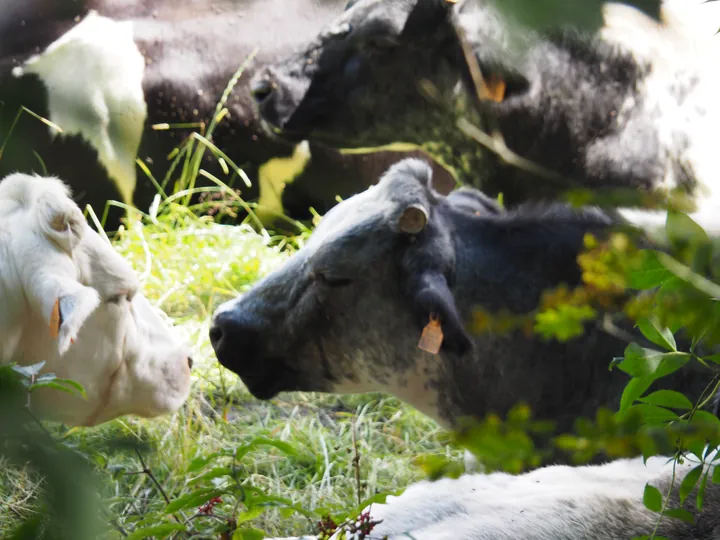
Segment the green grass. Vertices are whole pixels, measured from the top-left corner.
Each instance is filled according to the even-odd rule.
[[[200,472],[193,461],[225,449],[231,450],[262,437],[289,443],[295,451],[289,456],[271,447],[260,447],[238,463],[237,480],[242,486],[253,486],[266,495],[282,497],[308,511],[324,508],[336,511],[347,510],[374,493],[401,489],[423,474],[411,462],[416,455],[428,452],[449,453],[438,441],[439,429],[434,422],[394,399],[381,395],[341,396],[288,392],[269,402],[257,401],[248,393],[239,378],[216,363],[208,338],[209,318],[218,304],[245,289],[285,260],[305,240],[307,233],[294,238],[274,237],[264,230],[260,234],[247,225],[227,226],[191,214],[182,206],[165,205],[156,221],[135,219],[113,239],[116,249],[131,262],[140,277],[145,294],[170,317],[193,347],[195,363],[191,396],[184,407],[173,416],[149,420],[126,417],[95,428],[68,429],[52,425],[54,432],[94,456],[107,441],[120,438],[148,444],[141,455],[171,502],[204,485],[214,485],[196,477],[213,466],[228,465],[221,457]],[[166,505],[163,496],[148,474],[138,473],[142,468],[138,455],[128,450],[102,450],[98,468],[103,486],[103,498],[108,510],[107,518],[116,524],[109,537],[122,537],[120,530],[130,534],[142,519],[158,523]],[[28,518],[35,511],[32,500],[39,483],[24,471],[3,467],[0,496],[0,536],[4,536],[18,517]],[[251,521],[251,525],[273,536],[313,532],[314,519],[272,507]],[[237,499],[227,496],[215,512],[222,517],[237,514]],[[196,531],[219,520],[201,516],[192,522]],[[356,451],[359,458],[359,493],[354,462]],[[227,477],[211,480],[218,485],[230,481]]]

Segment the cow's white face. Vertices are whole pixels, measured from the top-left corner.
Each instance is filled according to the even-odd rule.
[[[174,337],[168,325],[138,291],[137,279],[129,265],[87,224],[78,208],[67,196],[67,189],[59,180],[16,174],[0,181],[0,361],[26,365],[46,361],[43,371],[81,382],[87,393],[87,400],[50,389],[33,393],[33,403],[44,416],[71,424],[93,425],[127,414],[150,417],[173,412],[182,405],[189,393],[191,364],[187,347]]]

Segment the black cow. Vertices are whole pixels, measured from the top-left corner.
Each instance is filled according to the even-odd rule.
[[[254,186],[248,188],[229,167],[225,168],[207,151],[201,167],[225,182],[233,182],[245,198],[257,197],[261,177],[262,203],[274,203],[282,182],[291,182],[293,174],[301,173],[282,194],[285,211],[298,218],[307,217],[311,205],[322,211],[335,204],[336,194],[344,197],[363,189],[400,155],[421,155],[388,151],[377,154],[346,154],[311,142],[310,161],[304,171],[291,165],[292,171],[272,177],[272,167],[260,169],[273,158],[292,156],[294,145],[268,135],[262,130],[249,90],[249,80],[259,63],[274,61],[286,55],[343,10],[344,0],[306,0],[299,2],[248,0],[146,0],[139,2],[103,0],[8,0],[0,12],[0,145],[4,145],[0,161],[0,177],[11,171],[34,172],[56,175],[68,180],[80,205],[92,204],[96,212],[102,211],[108,198],[133,203],[146,211],[157,191],[135,162],[136,156],[143,160],[158,181],[162,182],[173,161],[167,157],[191,133],[189,129],[152,129],[154,125],[186,123],[208,125],[227,84],[257,46],[257,55],[240,77],[225,103],[229,113],[219,124],[211,140],[247,173]],[[24,112],[14,124],[22,105],[62,128],[62,133]],[[452,189],[455,180],[439,166],[437,172],[445,190]],[[109,227],[116,225],[119,212],[111,216]],[[185,160],[181,160],[172,179],[177,178]]]
[[[460,416],[482,417],[492,411],[503,415],[520,400],[527,402],[539,418],[556,420],[560,429],[570,429],[575,417],[593,415],[599,406],[617,406],[628,377],[617,370],[607,372],[611,358],[621,356],[627,343],[592,324],[582,338],[563,343],[517,332],[471,336],[464,330],[476,305],[493,312],[503,309],[522,314],[536,308],[543,291],[565,283],[571,288],[581,281],[576,259],[586,233],[603,234],[615,221],[597,209],[574,210],[558,204],[542,209],[522,206],[512,211],[503,211],[479,192],[465,187],[444,198],[431,187],[431,169],[419,159],[407,159],[391,167],[378,184],[334,207],[321,221],[307,244],[281,267],[242,296],[219,307],[210,334],[220,364],[239,374],[254,396],[267,400],[281,391],[298,390],[343,393],[382,391],[391,393],[451,427]],[[712,372],[687,367],[661,383],[697,396],[703,390]],[[445,336],[438,357],[418,348],[418,339],[431,314],[439,319]]]
[[[255,95],[265,120],[288,138],[309,138],[343,146],[368,146],[403,141],[425,144],[432,153],[465,174],[464,181],[477,180],[490,196],[502,192],[510,205],[534,197],[553,197],[573,185],[594,188],[668,189],[677,187],[698,195],[698,184],[706,184],[711,193],[702,193],[702,208],[717,214],[720,155],[714,145],[720,118],[717,54],[720,37],[715,35],[720,24],[720,5],[699,0],[663,0],[661,13],[663,24],[626,5],[607,4],[604,27],[594,36],[572,28],[550,28],[540,33],[528,32],[521,36],[489,0],[467,0],[456,3],[437,0],[361,0],[306,45],[305,49],[268,68],[254,81]],[[464,115],[487,130],[496,125],[511,151],[546,169],[541,172],[522,163],[505,164],[457,128],[457,114]],[[488,89],[476,103],[469,70],[456,30],[463,30]]]

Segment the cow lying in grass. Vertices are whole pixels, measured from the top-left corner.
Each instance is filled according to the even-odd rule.
[[[511,27],[487,0],[467,0],[455,3],[438,0],[389,1],[359,0],[302,50],[265,70],[256,83],[256,99],[265,121],[289,139],[308,138],[346,147],[380,145],[399,140],[423,144],[433,153],[466,174],[464,180],[479,183],[484,192],[493,196],[501,192],[509,205],[532,198],[553,196],[573,186],[641,190],[678,188],[697,198],[698,210],[712,219],[720,205],[717,172],[720,168],[720,155],[714,146],[720,118],[720,73],[715,66],[720,43],[720,5],[716,2],[662,0],[662,26],[636,10],[618,3],[607,3],[604,25],[596,37],[573,31],[526,32],[526,47],[507,51]],[[421,83],[428,82],[442,103],[458,106],[489,131],[490,124],[482,120],[492,117],[510,150],[547,169],[542,173],[514,161],[510,166],[465,135],[457,128],[457,118],[421,91]],[[465,58],[460,51],[456,27],[463,30],[489,87],[479,108],[472,109]],[[636,215],[637,223],[654,219],[648,215]],[[558,172],[564,179],[547,176]],[[476,119],[469,108],[481,113]]]
[[[172,335],[170,328],[138,290],[137,278],[128,264],[88,225],[79,209],[70,198],[68,188],[59,179],[34,177],[18,173],[0,180],[0,362],[30,365],[45,361],[43,371],[81,383],[87,394],[87,400],[52,389],[41,389],[32,397],[43,416],[75,425],[95,425],[126,414],[150,417],[173,412],[183,404],[189,394],[191,361],[187,347]]]
[[[265,134],[250,95],[250,78],[259,64],[276,61],[290,52],[342,12],[346,0],[241,0],[144,0],[136,2],[105,0],[37,0],[26,2],[12,0],[0,19],[0,146],[5,146],[0,159],[0,177],[12,171],[58,175],[70,185],[82,209],[90,203],[99,215],[108,200],[117,200],[147,211],[157,190],[135,162],[138,157],[161,183],[174,162],[168,158],[193,130],[205,134],[225,89],[235,73],[257,47],[257,53],[226,98],[227,113],[212,134],[212,142],[246,173],[253,185],[246,186],[226,160],[226,168],[207,150],[201,164],[204,170],[239,189],[247,200],[262,195],[261,203],[276,211],[283,209],[296,218],[310,217],[310,205],[323,212],[335,203],[336,194],[346,197],[369,186],[390,164],[408,153],[344,154],[314,142],[291,163],[294,145]],[[21,105],[51,121],[61,132],[24,113],[15,124]],[[166,190],[170,191],[187,161],[182,156]],[[113,206],[107,228],[116,228],[121,211]],[[450,190],[455,180],[445,171],[445,187]],[[201,175],[197,185],[215,185]],[[273,158],[285,158],[284,172],[272,174],[284,163]],[[441,181],[443,168],[438,167],[437,176]],[[157,124],[170,129],[154,129]]]
[[[550,466],[517,476],[500,473],[485,475],[466,475],[457,479],[443,479],[435,482],[423,481],[412,485],[399,497],[388,497],[386,504],[372,505],[369,509],[371,522],[379,522],[367,538],[434,540],[627,540],[648,535],[654,530],[659,514],[649,511],[643,504],[644,485],[649,483],[666,495],[672,483],[674,461],[663,457],[651,457],[645,465],[641,458],[618,460],[607,464],[581,467]],[[656,532],[658,536],[676,540],[717,540],[720,529],[720,489],[708,481],[703,511],[698,513],[693,495],[681,506],[677,495],[679,486],[683,479],[699,462],[689,459],[675,467],[675,481],[668,509],[683,507],[695,516],[695,524],[668,517],[663,518]],[[357,540],[363,537],[347,534],[348,540]],[[316,537],[304,536],[302,540],[314,540]]]
[[[238,374],[256,398],[269,399],[281,391],[296,390],[347,393],[382,391],[391,393],[450,427],[462,416],[484,417],[490,411],[503,415],[519,401],[527,402],[538,418],[555,420],[560,430],[569,430],[577,416],[593,416],[600,406],[616,407],[628,377],[617,370],[607,371],[611,359],[621,355],[627,343],[591,324],[582,338],[563,343],[521,333],[469,335],[465,328],[475,307],[523,313],[536,309],[542,291],[563,284],[575,287],[581,278],[576,259],[586,233],[603,233],[614,221],[595,208],[576,211],[561,205],[503,211],[478,191],[464,188],[444,198],[430,187],[431,171],[421,160],[407,159],[391,167],[376,186],[337,205],[321,221],[306,245],[283,265],[241,297],[219,306],[209,336],[221,364]],[[697,397],[708,382],[711,372],[692,364],[657,383]],[[440,319],[444,340],[438,356],[418,349],[418,339],[431,314]]]

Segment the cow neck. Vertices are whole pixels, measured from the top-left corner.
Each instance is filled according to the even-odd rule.
[[[100,415],[107,407],[109,403],[111,394],[111,389],[113,386],[120,370],[125,363],[125,358],[122,358],[114,370],[108,382],[100,396],[100,402],[92,413],[87,418],[83,424],[85,426],[93,426]]]

